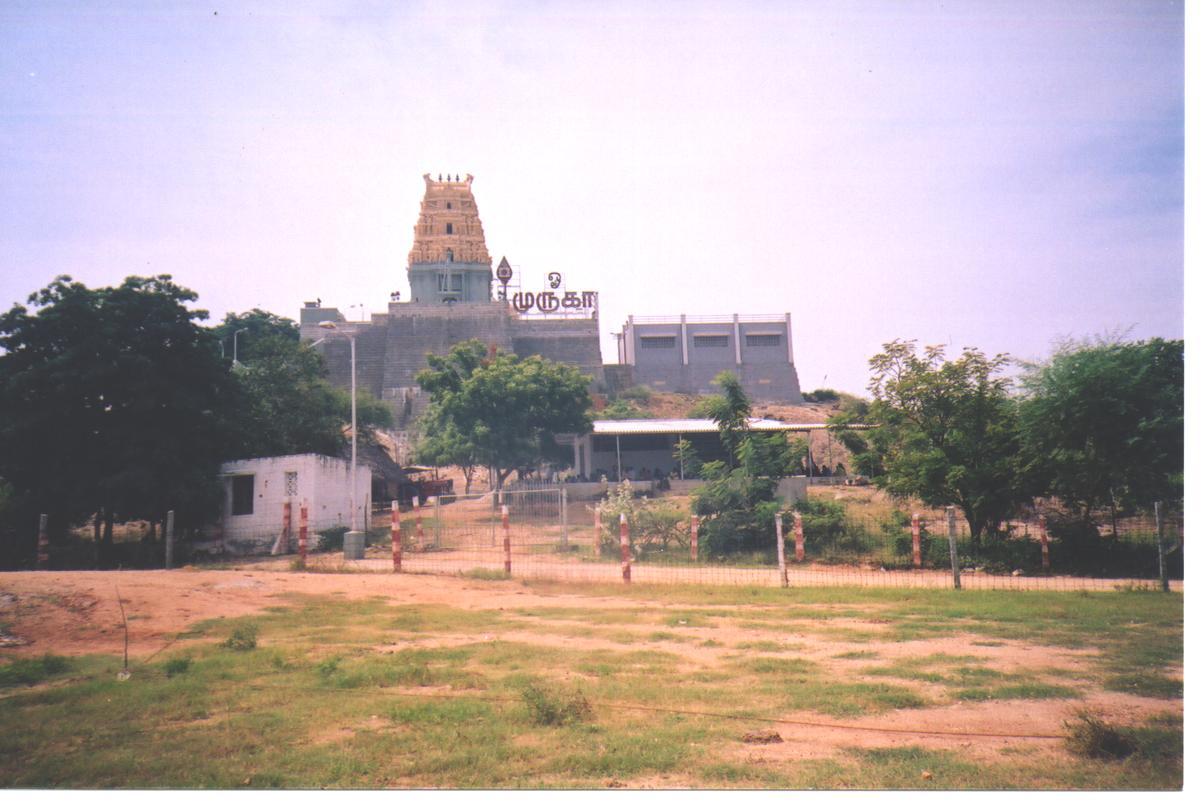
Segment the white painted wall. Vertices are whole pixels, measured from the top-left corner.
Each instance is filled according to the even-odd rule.
[[[292,541],[294,545],[302,500],[309,503],[309,531],[312,542],[317,531],[339,526],[350,526],[351,498],[350,462],[317,454],[302,454],[276,457],[256,458],[224,463],[221,468],[225,497],[221,528],[226,550],[237,553],[268,552],[283,528],[284,502],[291,501]],[[233,516],[233,476],[254,475],[253,513]],[[370,512],[371,471],[367,466],[360,465],[357,472],[358,494],[365,510],[361,512],[359,523],[361,530],[366,523],[362,512]],[[296,496],[286,496],[285,483],[288,472],[297,473]]]

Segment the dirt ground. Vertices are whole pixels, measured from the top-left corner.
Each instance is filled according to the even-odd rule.
[[[7,646],[6,655],[122,653],[123,633],[118,593],[128,618],[131,663],[147,661],[167,648],[185,646],[188,640],[175,638],[186,627],[201,620],[247,615],[287,603],[283,595],[304,594],[362,599],[382,597],[393,604],[438,604],[471,610],[560,607],[602,609],[669,610],[661,601],[534,591],[512,582],[485,582],[431,575],[339,574],[301,574],[263,567],[231,570],[0,573],[0,646]],[[1062,756],[1062,723],[1080,708],[1122,723],[1136,723],[1158,714],[1182,711],[1182,703],[1090,689],[1085,700],[968,702],[839,720],[808,712],[784,715],[772,728],[781,734],[783,744],[742,746],[737,755],[744,761],[823,757],[854,747],[872,748],[919,744],[929,748],[959,749],[976,758],[989,759],[1030,750]],[[695,629],[716,641],[714,647],[695,643],[675,643],[670,651],[699,666],[715,665],[730,648],[746,642],[776,642],[854,674],[859,666],[902,658],[971,652],[997,670],[1041,666],[1075,672],[1087,669],[1095,652],[1008,642],[969,646],[964,636],[875,645],[876,658],[872,662],[838,657],[865,648],[864,644],[842,642],[825,635],[762,633],[733,625]],[[508,640],[581,649],[640,649],[640,643],[620,645],[595,638],[532,632],[505,635]],[[825,619],[826,627],[845,625],[862,631],[885,627],[880,619]],[[442,635],[420,643],[444,646],[494,637]],[[741,617],[754,617],[754,606],[739,609]],[[667,649],[648,639],[647,649]]]

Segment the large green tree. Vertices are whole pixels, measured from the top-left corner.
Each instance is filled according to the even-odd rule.
[[[1020,465],[1017,403],[1008,393],[1008,381],[999,371],[1010,362],[1006,356],[987,357],[975,348],[967,348],[958,359],[946,359],[943,346],[931,346],[918,354],[913,341],[888,342],[870,361],[872,401],[867,416],[877,427],[869,437],[880,472],[874,482],[894,496],[917,498],[932,507],[956,506],[968,522],[972,545],[978,546],[984,531],[991,531],[1029,497]]]
[[[473,460],[492,469],[499,486],[515,469],[554,459],[558,452],[553,437],[558,433],[578,434],[590,431],[588,377],[572,367],[547,361],[537,355],[521,359],[509,353],[489,357],[481,343],[474,340],[454,346],[447,357],[429,356],[430,369],[418,374],[419,384],[431,395],[431,411],[424,420],[423,450],[436,457],[442,450],[453,446],[456,465]]]
[[[1114,519],[1118,510],[1129,506],[1148,508],[1157,500],[1173,501],[1182,498],[1184,458],[1184,341],[1156,339],[1128,343],[1112,338],[1093,341],[1062,343],[1047,363],[1029,366],[1022,380],[1024,393],[1020,411],[1027,468],[1038,484],[1089,523],[1093,510],[1109,508]]]
[[[29,507],[69,522],[97,512],[103,523],[102,542],[110,544],[113,521],[119,517],[159,522],[171,508],[182,526],[200,523],[211,515],[220,494],[216,479],[219,462],[229,449],[227,412],[240,393],[219,358],[211,332],[197,324],[207,313],[187,307],[197,296],[165,276],[128,278],[118,287],[91,289],[63,275],[27,300],[32,309],[18,304],[0,316],[0,473]]]
[[[720,555],[735,552],[760,550],[771,546],[775,536],[775,515],[782,507],[782,502],[776,498],[777,481],[798,471],[806,449],[804,443],[791,443],[784,434],[765,435],[753,433],[749,428],[751,403],[734,374],[725,370],[713,380],[722,393],[706,400],[706,415],[717,424],[721,441],[729,458],[706,463],[701,467],[704,484],[693,493],[693,510],[703,518],[699,534],[700,545],[708,555]],[[690,453],[687,441],[685,446],[678,446],[678,452]]]

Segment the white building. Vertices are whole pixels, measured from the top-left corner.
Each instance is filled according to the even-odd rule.
[[[317,532],[333,527],[351,525],[352,485],[349,461],[317,454],[301,454],[240,460],[224,463],[221,467],[221,477],[225,492],[225,497],[220,529],[226,551],[245,554],[268,552],[284,531],[286,522],[290,524],[290,545],[295,547],[301,502],[308,502],[308,524],[311,546],[315,545]],[[357,470],[357,494],[361,503],[359,525],[362,529],[370,512],[371,470],[362,463]]]

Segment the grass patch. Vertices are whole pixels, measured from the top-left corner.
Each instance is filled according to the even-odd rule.
[[[570,693],[558,692],[546,684],[532,683],[524,687],[521,694],[531,719],[536,725],[547,726],[561,726],[566,724],[584,722],[592,716],[592,709],[588,701],[579,689]]]
[[[38,658],[17,658],[5,665],[0,666],[0,688],[35,685],[65,672],[71,667],[69,660],[61,656],[48,653]]]
[[[511,575],[503,569],[492,569],[481,567],[476,567],[462,572],[461,571],[460,576],[471,579],[486,581],[499,581],[511,579]]]

